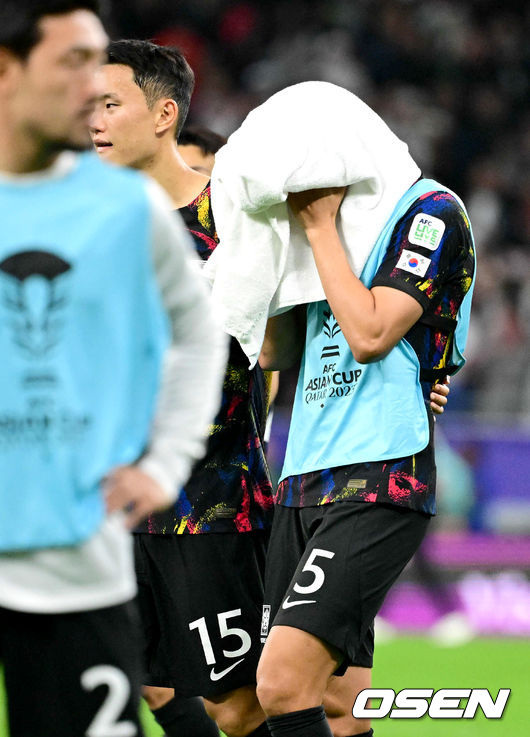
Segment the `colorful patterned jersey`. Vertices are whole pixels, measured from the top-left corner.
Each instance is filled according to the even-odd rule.
[[[151,516],[137,531],[159,534],[184,534],[244,532],[270,527],[272,512],[272,488],[263,448],[263,434],[265,423],[267,398],[265,377],[258,365],[250,372],[247,359],[236,340],[232,339],[220,410],[211,428],[205,456],[195,467],[190,478],[173,507],[165,512]],[[193,202],[179,210],[194,241],[198,253],[202,260],[207,260],[218,243],[210,200],[210,189],[208,185]]]
[[[472,282],[474,271],[474,250],[469,221],[464,211],[452,196],[445,192],[431,192],[418,199],[403,218],[396,224],[387,253],[372,283],[372,287],[385,286],[405,291],[416,299],[424,309],[424,314],[405,336],[417,354],[422,369],[427,375],[431,370],[442,375],[451,374],[454,369],[450,362],[453,329],[460,305]],[[433,382],[425,379],[422,383],[424,398],[428,400]],[[429,228],[426,223],[427,219],[431,224]],[[443,244],[438,246],[443,236]]]
[[[424,315],[405,336],[417,355],[423,374],[421,383],[427,406],[435,373],[451,373],[453,369],[449,360],[456,317],[463,299],[471,285],[474,269],[474,252],[470,226],[464,211],[450,194],[443,192],[431,192],[419,198],[396,224],[385,256],[372,283],[372,287],[383,286],[402,290],[414,297],[424,309]],[[274,503],[286,506],[314,506],[344,500],[393,503],[431,514],[435,514],[435,470],[431,425],[431,443],[422,451],[412,456],[376,462],[355,464],[290,476],[280,482]]]

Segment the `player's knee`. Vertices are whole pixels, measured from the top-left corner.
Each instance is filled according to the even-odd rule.
[[[143,686],[142,695],[151,710],[155,710],[163,707],[174,697],[174,689],[150,686]]]
[[[303,695],[300,689],[296,687],[296,682],[291,673],[287,670],[276,668],[270,665],[263,665],[258,669],[257,680],[257,696],[262,708],[268,716],[282,713],[294,710],[297,703]]]

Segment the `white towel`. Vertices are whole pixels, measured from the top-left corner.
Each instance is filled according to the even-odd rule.
[[[338,217],[338,228],[354,273],[359,276],[380,231],[400,197],[421,174],[408,151],[407,145],[395,136],[378,115],[357,97],[343,88],[324,82],[304,82],[278,92],[249,114],[241,126],[218,152],[212,176],[212,206],[220,242],[205,266],[204,273],[212,283],[213,298],[225,331],[238,339],[252,366],[259,356],[268,316],[277,314],[292,306],[325,298],[307,238],[286,204],[287,193],[331,186],[349,186]]]

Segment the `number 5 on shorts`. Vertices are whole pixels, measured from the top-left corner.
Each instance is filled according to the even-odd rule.
[[[314,575],[314,579],[312,583],[304,586],[297,583],[294,584],[293,588],[297,593],[306,594],[310,594],[316,592],[323,585],[325,578],[325,574],[321,567],[312,563],[316,558],[321,557],[331,559],[335,556],[334,552],[328,551],[323,549],[315,548],[311,552],[301,572],[309,572]]]

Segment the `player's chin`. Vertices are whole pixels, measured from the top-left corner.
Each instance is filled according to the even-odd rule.
[[[76,151],[84,151],[92,148],[92,142],[89,134],[87,130],[83,129],[78,131],[70,131],[66,136],[57,138],[52,145],[58,150],[62,150],[66,149]]]

